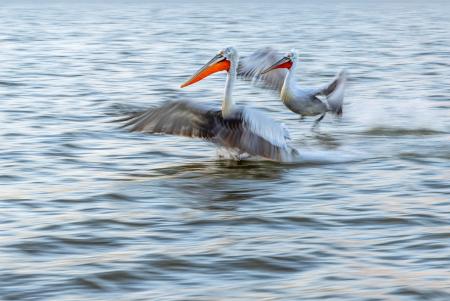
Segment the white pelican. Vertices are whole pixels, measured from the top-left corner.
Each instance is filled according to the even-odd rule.
[[[185,101],[167,102],[158,107],[134,114],[121,120],[128,122],[123,126],[132,131],[151,133],[168,134],[202,138],[215,143],[230,150],[236,150],[241,154],[263,157],[270,160],[289,162],[298,157],[298,151],[288,144],[288,135],[286,129],[260,113],[244,107],[236,106],[232,96],[233,87],[236,79],[239,56],[235,48],[229,47],[221,51],[181,86],[182,88],[193,84],[214,73],[221,71],[227,71],[226,85],[221,110],[211,109],[199,104]]]
[[[318,88],[300,88],[295,81],[295,73],[298,61],[298,56],[297,51],[293,50],[279,60],[280,54],[271,48],[264,48],[241,60],[239,67],[239,74],[242,78],[261,80],[265,87],[278,90],[282,101],[290,110],[302,116],[314,116],[319,114],[323,114],[317,121],[321,121],[327,112],[331,112],[337,115],[341,115],[346,81],[347,75],[345,70],[340,71],[331,82]],[[323,96],[324,100],[319,99]]]

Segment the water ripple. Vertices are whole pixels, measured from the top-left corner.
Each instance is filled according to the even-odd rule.
[[[5,1],[0,11],[0,85],[2,126],[0,130],[0,299],[5,300],[323,300],[450,300],[450,200],[450,132],[449,5],[446,1],[398,2],[342,1],[333,5],[306,1],[269,3],[264,1],[226,2],[175,0],[169,4],[163,1],[140,2],[68,1]],[[233,96],[239,104],[251,106],[286,124],[305,162],[293,164],[281,164],[252,159],[241,161],[222,159],[212,143],[184,138],[126,133],[111,121],[131,112],[172,100],[189,100],[219,108],[225,76],[219,73],[185,90],[178,86],[223,46],[234,45],[244,57],[261,46],[272,46],[284,51],[296,47],[300,52],[299,84],[310,88],[324,84],[344,67],[350,75],[342,118],[325,117],[318,127],[311,118],[302,119],[285,109],[275,93],[237,81]]]

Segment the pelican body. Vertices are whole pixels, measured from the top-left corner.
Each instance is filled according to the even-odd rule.
[[[191,85],[216,72],[227,71],[227,76],[221,110],[212,109],[197,103],[182,101],[167,102],[158,107],[134,114],[121,120],[126,122],[124,126],[131,131],[136,131],[155,134],[168,134],[201,138],[212,142],[222,147],[232,150],[236,150],[241,154],[245,154],[262,157],[270,160],[287,162],[292,161],[298,156],[298,151],[288,144],[289,137],[286,129],[261,113],[235,104],[232,94],[233,87],[236,80],[239,57],[237,51],[232,47],[228,47],[220,52],[183,84],[182,88]]]

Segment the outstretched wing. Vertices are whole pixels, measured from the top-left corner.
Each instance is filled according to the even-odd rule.
[[[257,84],[270,89],[281,91],[287,72],[285,69],[276,69],[264,74],[260,73],[277,62],[283,55],[272,48],[268,47],[258,50],[252,54],[246,57],[240,59],[238,67],[238,76],[244,79],[253,81]]]
[[[167,134],[206,139],[224,147],[238,150],[251,155],[258,156],[277,161],[290,161],[297,153],[297,151],[288,146],[285,137],[285,131],[281,126],[270,128],[272,125],[276,125],[274,122],[268,123],[269,119],[258,116],[245,109],[237,110],[233,117],[224,119],[221,112],[217,110],[209,110],[202,106],[188,102],[177,101],[165,103],[159,107],[149,109],[124,118],[118,121],[125,122],[124,127],[131,131],[158,134]],[[266,130],[261,128],[266,126]]]
[[[156,134],[168,134],[195,138],[212,139],[214,135],[211,126],[211,119],[206,108],[189,102],[176,101],[178,102],[167,102],[158,107],[148,109],[144,111],[135,113],[117,121],[126,122],[122,127],[126,128],[132,132],[140,132]]]

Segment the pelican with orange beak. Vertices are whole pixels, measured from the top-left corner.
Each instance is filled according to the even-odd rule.
[[[302,116],[313,116],[322,114],[320,118],[316,120],[317,122],[323,119],[326,113],[330,112],[336,115],[342,115],[342,109],[347,76],[346,70],[343,70],[336,75],[336,77],[327,84],[317,88],[302,88],[296,83],[295,74],[298,64],[298,54],[296,50],[292,50],[280,59],[278,52],[270,48],[265,48],[257,51],[253,54],[243,59],[239,67],[239,75],[244,78],[249,79],[256,79],[263,82],[265,87],[271,88],[279,91],[281,100],[290,110]]]
[[[236,80],[239,57],[237,51],[232,47],[228,47],[220,52],[184,83],[180,87],[186,87],[202,80],[210,75],[224,70],[227,75],[221,110],[211,109],[197,103],[182,101],[167,102],[158,107],[134,114],[121,120],[126,122],[124,126],[131,131],[155,134],[165,134],[185,136],[195,138],[201,138],[212,142],[222,147],[232,150],[237,150],[239,154],[244,154],[262,157],[274,161],[291,162],[299,156],[298,151],[288,144],[289,137],[285,128],[259,112],[236,105],[232,96],[233,87]]]

